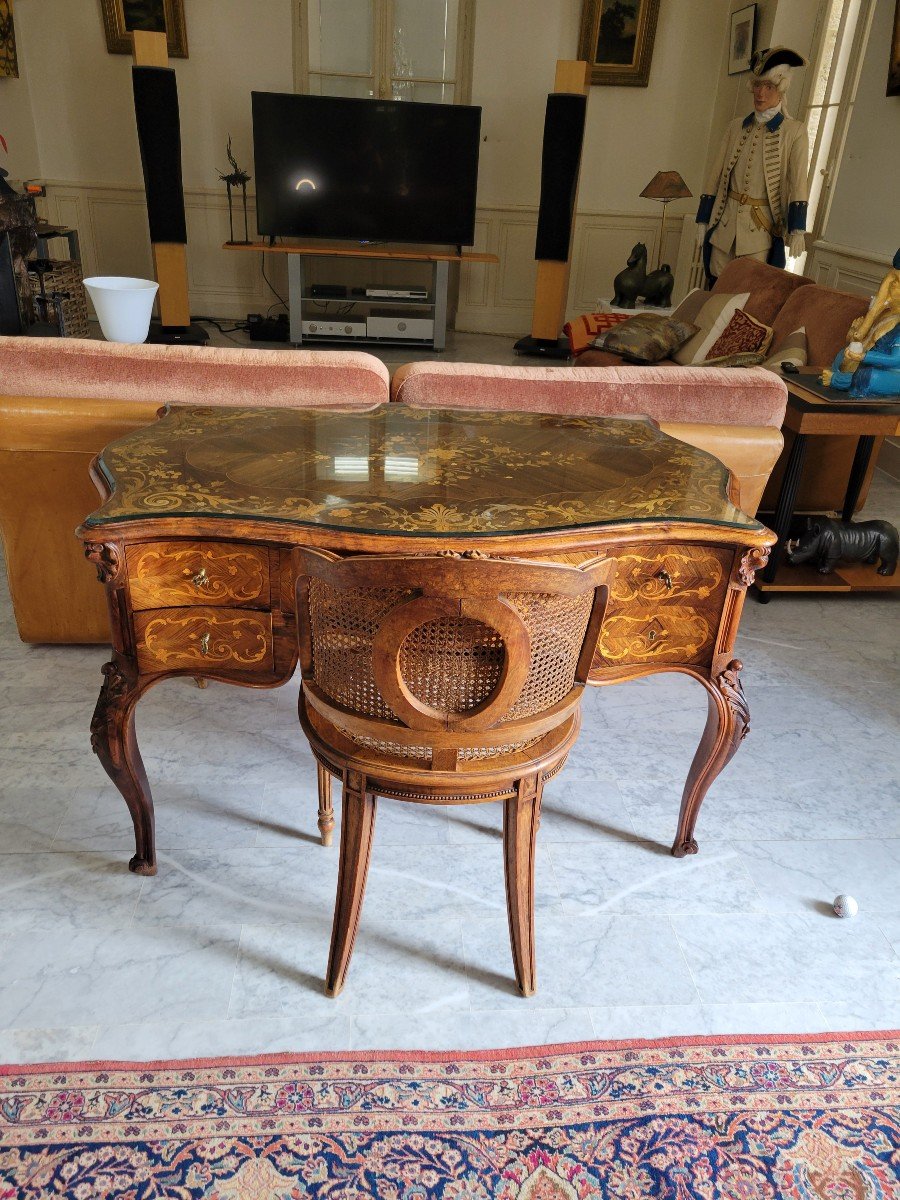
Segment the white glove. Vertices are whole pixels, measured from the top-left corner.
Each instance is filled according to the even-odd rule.
[[[702,223],[698,223],[697,228],[698,233],[697,240],[697,244],[702,249],[708,229],[708,224]]]
[[[795,230],[789,234],[788,245],[788,255],[792,258],[796,258],[802,255],[806,251],[805,240],[805,233],[801,230]]]

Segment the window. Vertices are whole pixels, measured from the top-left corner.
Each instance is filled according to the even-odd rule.
[[[810,146],[808,230],[810,243],[819,238],[826,223],[832,186],[841,160],[843,146],[853,109],[862,61],[874,9],[874,0],[829,0],[824,7],[818,50],[805,103],[796,115],[807,124]],[[789,262],[789,269],[801,274],[807,258],[805,254]]]
[[[471,80],[471,47],[475,0],[299,0],[295,84],[297,90],[315,94],[452,103],[469,101]]]

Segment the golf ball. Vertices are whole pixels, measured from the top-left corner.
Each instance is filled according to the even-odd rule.
[[[841,918],[847,918],[855,916],[858,911],[858,902],[850,895],[841,894],[835,897],[833,904],[833,909],[836,915]]]

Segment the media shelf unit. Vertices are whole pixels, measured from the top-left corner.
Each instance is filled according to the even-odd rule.
[[[385,244],[269,243],[239,243],[225,242],[223,249],[259,253],[288,255],[289,340],[295,347],[311,341],[346,344],[385,344],[426,346],[440,351],[446,345],[447,289],[450,263],[471,263],[498,264],[497,255],[473,251],[462,252],[395,247]],[[307,291],[304,270],[305,258],[331,257],[432,263],[432,281],[429,295],[424,301],[350,296],[331,299],[311,296]],[[415,311],[433,322],[432,336],[428,338],[378,336],[354,334],[303,335],[303,320],[310,320],[309,312],[304,313],[304,304],[360,305],[367,308],[409,309],[412,320]],[[324,321],[340,319],[337,313],[317,310],[315,316]]]

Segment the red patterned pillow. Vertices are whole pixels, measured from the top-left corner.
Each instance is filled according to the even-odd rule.
[[[628,319],[631,314],[625,313],[598,312],[583,315],[564,325],[563,330],[569,341],[571,353],[577,355],[591,347],[594,338],[602,331],[610,328]]]
[[[706,353],[704,361],[723,358],[738,354],[758,353],[764,356],[773,336],[773,329],[752,317],[745,310],[738,308],[718,338]]]

